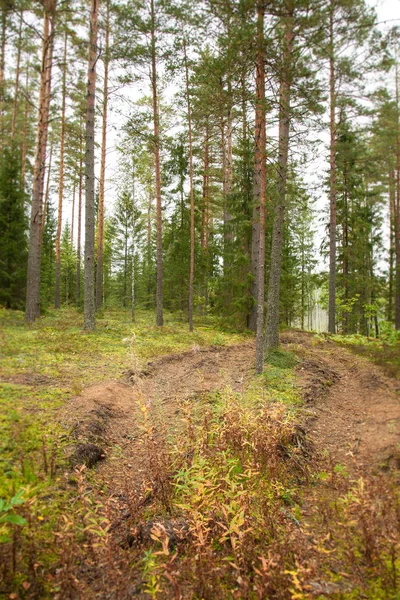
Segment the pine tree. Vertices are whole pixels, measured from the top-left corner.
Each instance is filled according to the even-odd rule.
[[[86,116],[86,145],[85,168],[86,181],[85,192],[85,256],[84,279],[84,328],[90,331],[94,329],[96,324],[95,319],[94,251],[95,229],[95,198],[94,147],[95,107],[96,75],[97,49],[98,9],[98,0],[92,0],[90,16],[90,28],[88,74]]]
[[[57,0],[43,0],[44,12],[44,23],[42,47],[42,56],[40,76],[40,86],[39,109],[37,128],[37,138],[34,169],[30,225],[26,296],[25,320],[31,324],[40,314],[40,274],[42,222],[43,200],[43,192],[50,105],[51,95],[51,81]]]

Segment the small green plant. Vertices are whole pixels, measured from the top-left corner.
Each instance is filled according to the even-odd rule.
[[[9,525],[25,526],[28,522],[21,516],[15,512],[15,507],[16,507],[24,503],[23,495],[25,490],[21,490],[8,501],[0,498],[0,543],[7,543],[13,540],[9,537]]]

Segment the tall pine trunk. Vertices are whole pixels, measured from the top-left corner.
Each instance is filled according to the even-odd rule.
[[[74,232],[75,226],[74,228],[75,220],[75,216],[76,196],[76,182],[75,180],[73,184],[72,205],[71,226],[71,245],[73,250],[74,244]]]
[[[90,37],[86,113],[86,143],[85,166],[86,177],[85,200],[85,253],[84,276],[84,328],[89,331],[94,330],[96,324],[95,317],[94,259],[95,223],[95,175],[94,171],[95,123],[95,102],[96,80],[97,45],[98,15],[98,0],[92,0],[90,18]]]
[[[65,141],[65,123],[66,101],[66,84],[67,62],[67,46],[68,38],[67,33],[65,33],[64,40],[64,49],[62,69],[62,94],[61,117],[60,155],[59,176],[57,228],[56,237],[56,275],[55,298],[55,308],[59,309],[61,305],[61,247],[62,218],[63,210],[64,178]]]
[[[185,70],[187,109],[188,127],[189,149],[189,167],[190,197],[190,259],[189,282],[189,330],[193,332],[193,311],[194,289],[195,250],[195,216],[194,193],[193,168],[193,154],[192,131],[192,122],[190,96],[189,83],[189,72],[186,48],[186,41],[183,39]]]
[[[78,306],[81,298],[81,239],[82,217],[83,177],[83,162],[82,158],[83,154],[82,141],[82,131],[81,129],[80,144],[80,152],[79,175],[78,202],[78,213],[77,236],[77,260],[76,283],[76,302]]]
[[[285,206],[286,202],[287,172],[290,125],[290,101],[292,74],[291,69],[293,42],[293,9],[292,2],[286,2],[286,13],[284,19],[284,33],[282,55],[279,113],[279,139],[278,162],[277,181],[276,185],[277,191],[277,204],[275,210],[273,229],[268,293],[265,343],[267,349],[277,347],[279,343],[279,322],[280,288]],[[302,303],[304,293],[302,290]],[[302,318],[304,324],[304,314]]]
[[[49,160],[48,161],[47,172],[46,187],[44,196],[43,211],[42,221],[41,236],[41,244],[43,237],[43,233],[46,223],[50,194],[50,185],[51,179],[52,163],[53,147],[53,143],[51,143],[50,146]]]
[[[107,0],[106,11],[105,36],[104,76],[103,100],[102,115],[102,132],[101,155],[100,173],[99,194],[98,210],[97,229],[97,254],[96,277],[96,305],[99,309],[102,305],[103,293],[103,259],[104,237],[104,206],[105,184],[106,156],[107,132],[108,91],[109,57],[110,16],[110,0]]]
[[[394,170],[390,169],[388,177],[389,185],[389,204],[390,226],[389,253],[389,279],[388,302],[387,317],[389,322],[393,321],[393,297],[394,283],[395,261],[395,203],[396,192],[395,187],[395,175]]]
[[[24,117],[22,135],[21,164],[21,189],[25,191],[26,168],[27,162],[28,140],[28,126],[30,107],[30,103],[27,97],[28,89],[29,85],[30,65],[29,60],[26,68],[25,87]]]
[[[328,329],[330,333],[335,333],[336,329],[336,194],[336,123],[335,117],[336,101],[335,78],[334,33],[334,4],[335,0],[331,0],[330,4],[329,27],[329,40],[330,52],[329,63],[330,79],[329,83],[330,91],[330,188],[329,192],[330,210],[330,217],[329,236],[330,240],[329,267],[329,292]]]
[[[41,241],[43,202],[43,193],[50,106],[51,90],[51,78],[55,29],[56,0],[48,0],[44,4],[44,21],[40,77],[39,110],[37,128],[37,138],[35,154],[30,224],[27,278],[27,285],[25,321],[32,324],[40,314],[40,283],[41,261]]]
[[[263,367],[264,331],[263,333],[264,321],[265,255],[265,220],[266,198],[266,126],[265,81],[264,34],[264,17],[265,9],[264,0],[257,0],[257,39],[256,74],[256,101],[255,124],[255,145],[254,168],[254,200],[259,226],[257,262],[257,309],[256,332],[256,372],[261,374]]]
[[[397,161],[396,184],[396,194],[394,212],[394,230],[395,252],[395,326],[396,330],[400,330],[400,144],[399,144]]]
[[[19,93],[20,79],[20,74],[21,70],[20,66],[21,62],[22,40],[23,11],[21,9],[18,34],[17,51],[17,58],[16,71],[14,91],[13,108],[12,112],[11,133],[11,137],[13,142],[14,141],[16,129],[18,106]]]
[[[152,91],[153,113],[154,143],[155,176],[156,188],[156,224],[157,234],[156,257],[157,268],[156,291],[156,326],[163,326],[163,296],[162,249],[162,209],[161,186],[160,149],[160,134],[159,117],[156,60],[156,38],[155,5],[154,0],[151,0],[151,73]]]
[[[7,16],[8,8],[4,2],[1,11],[1,17],[0,52],[0,136],[1,148],[3,145],[4,135],[3,112],[3,105],[5,93],[4,87],[5,73],[5,55],[6,49],[7,27]]]
[[[204,153],[203,166],[204,170],[203,175],[202,200],[201,237],[200,235],[203,259],[204,277],[204,291],[205,305],[207,308],[208,302],[208,291],[209,269],[209,129],[208,122],[207,120],[204,147]]]

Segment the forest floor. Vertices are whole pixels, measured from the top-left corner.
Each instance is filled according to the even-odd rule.
[[[84,442],[102,442],[111,451],[108,460],[99,463],[97,473],[116,494],[124,492],[127,476],[134,489],[140,491],[147,480],[150,458],[142,441],[143,411],[151,423],[169,437],[176,435],[185,417],[182,406],[184,402],[197,403],[210,393],[228,389],[242,395],[254,377],[255,343],[248,342],[243,344],[230,346],[195,347],[182,353],[172,353],[147,363],[143,369],[127,370],[120,379],[89,386],[67,404],[63,412],[62,421],[74,430],[76,437]],[[301,412],[308,438],[319,455],[326,454],[334,464],[343,464],[352,475],[364,475],[379,468],[400,467],[400,381],[385,376],[380,369],[329,340],[319,340],[309,334],[291,330],[281,335],[281,343],[302,359],[296,369],[297,385],[306,404]]]
[[[20,473],[12,482],[12,494],[24,488],[26,500],[8,511],[25,519],[26,524],[8,523],[12,535],[3,543],[4,563],[0,597],[9,598],[210,598],[347,598],[400,598],[400,382],[368,359],[326,337],[290,330],[281,335],[281,349],[267,356],[264,375],[254,376],[254,341],[247,335],[223,332],[214,324],[192,339],[178,324],[149,334],[145,326],[120,328],[112,333],[107,353],[99,362],[81,352],[95,352],[100,340],[78,342],[79,335],[63,323],[50,330],[17,330],[11,349],[27,334],[31,341],[45,334],[46,357],[31,348],[31,357],[6,358],[1,374],[1,388],[12,400],[17,416],[8,408],[2,421],[11,420],[10,435],[3,446],[10,467]],[[57,361],[57,372],[48,373],[49,355],[67,353],[68,359]],[[43,430],[44,420],[58,436]],[[3,481],[0,497],[10,491]],[[31,452],[40,468],[27,455]]]

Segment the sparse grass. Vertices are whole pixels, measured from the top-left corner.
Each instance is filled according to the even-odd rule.
[[[63,534],[65,542],[73,545],[87,524],[80,516],[85,506],[77,497],[75,483],[64,478],[63,473],[67,468],[65,450],[69,434],[58,421],[57,411],[71,395],[79,394],[85,386],[103,380],[121,377],[123,369],[136,368],[147,360],[166,353],[183,351],[198,345],[238,343],[246,337],[240,333],[219,330],[210,318],[206,323],[198,323],[195,333],[189,334],[187,324],[168,314],[164,328],[155,327],[153,314],[139,311],[136,323],[131,323],[129,313],[122,311],[105,312],[98,320],[96,331],[90,334],[82,331],[82,315],[72,308],[50,311],[32,326],[25,326],[22,313],[0,308],[0,497],[9,502],[18,491],[23,490],[23,503],[15,507],[15,513],[26,520],[27,525],[3,524],[1,534],[11,533],[12,542],[0,545],[0,598],[3,593],[9,595],[18,589],[20,594],[32,593],[41,598],[57,592],[53,578],[48,577],[50,570],[61,560],[54,537]],[[95,527],[103,508],[93,519],[89,529]],[[68,513],[71,522],[68,526],[63,519]],[[32,577],[32,564],[37,565],[34,572]],[[104,531],[100,524],[97,531]]]
[[[264,372],[252,380],[245,393],[245,397],[256,403],[264,402],[281,404],[286,406],[290,412],[296,411],[296,407],[301,406],[302,400],[296,385],[294,370],[299,361],[294,353],[289,350],[278,349],[267,352]]]
[[[392,332],[390,336],[383,334],[381,338],[368,338],[359,334],[346,336],[342,335],[338,335],[330,336],[333,340],[360,356],[364,357],[381,367],[387,375],[391,377],[400,378],[400,342],[399,335]]]
[[[159,599],[186,598],[212,600],[241,598],[304,599],[312,597],[345,599],[398,600],[400,592],[399,574],[400,564],[400,498],[395,479],[387,475],[354,482],[343,465],[314,464],[312,449],[297,419],[302,400],[295,381],[296,355],[280,349],[267,355],[265,372],[252,378],[242,395],[225,388],[182,403],[180,415],[184,425],[174,437],[168,437],[144,407],[141,434],[149,460],[148,479],[142,491],[131,489],[128,473],[124,517],[115,498],[108,499],[93,473],[81,469],[72,474],[64,455],[69,433],[58,423],[57,412],[66,400],[89,384],[119,376],[124,369],[135,368],[161,354],[186,351],[196,345],[227,345],[249,339],[246,335],[220,328],[217,321],[198,322],[195,334],[189,334],[186,324],[168,314],[165,328],[154,327],[152,314],[139,313],[137,323],[131,324],[128,313],[110,312],[99,318],[97,331],[89,335],[81,330],[82,316],[70,308],[44,316],[34,327],[25,327],[21,313],[0,311],[0,354],[0,498],[22,500],[7,509],[8,521],[0,511],[0,533],[9,539],[0,543],[0,597],[25,600],[37,598],[69,599],[99,597],[129,598],[136,593]],[[167,527],[178,521],[184,528],[182,539],[173,540]],[[152,523],[147,537],[136,534]]]
[[[241,342],[248,338],[248,334],[218,330],[218,322],[208,318],[206,322],[195,323],[195,331],[190,334],[187,324],[178,320],[172,315],[165,314],[165,327],[155,327],[153,313],[138,311],[136,322],[132,324],[128,311],[111,311],[98,318],[96,332],[86,333],[82,328],[82,315],[72,308],[53,311],[41,318],[31,327],[25,326],[22,313],[0,309],[0,340],[1,376],[11,376],[17,373],[33,373],[55,378],[67,385],[80,378],[87,385],[106,378],[119,377],[123,369],[128,368],[132,352],[142,362],[160,355],[187,350],[194,346],[217,345],[227,345]]]

